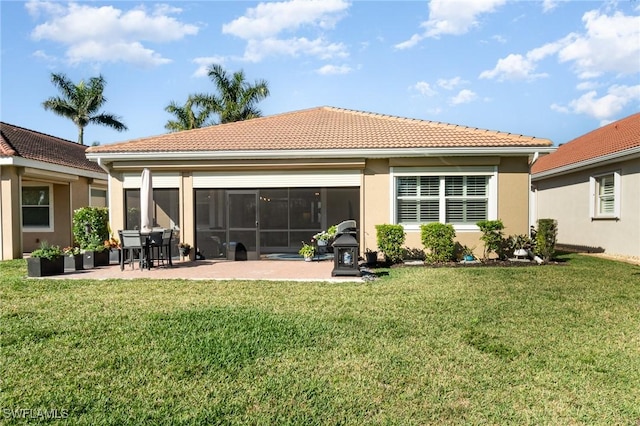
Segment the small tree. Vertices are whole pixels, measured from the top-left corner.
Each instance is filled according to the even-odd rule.
[[[421,225],[421,238],[423,246],[430,251],[427,255],[427,260],[431,262],[447,262],[453,259],[455,254],[455,245],[454,238],[456,235],[453,225],[449,224],[444,224],[435,222]]]
[[[402,250],[406,235],[402,226],[400,225],[382,224],[384,225],[376,225],[377,243],[379,250],[383,252],[387,260],[392,263],[397,263],[402,261]]]
[[[502,230],[504,229],[503,221],[499,220],[485,220],[477,222],[476,224],[480,229],[483,234],[480,239],[484,242],[484,247],[483,258],[487,259],[492,252],[496,253],[498,257],[502,257],[503,246],[504,242]]]
[[[555,254],[555,247],[557,236],[557,220],[547,218],[538,220],[538,228],[536,236],[536,253],[542,257],[543,261],[547,262],[552,259]]]

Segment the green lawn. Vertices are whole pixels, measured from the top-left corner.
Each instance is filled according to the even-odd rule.
[[[25,261],[0,262],[1,344],[0,423],[34,422],[55,416],[51,421],[90,425],[107,424],[400,424],[559,424],[640,425],[640,267],[578,255],[565,255],[561,265],[508,268],[394,268],[374,282],[323,283],[260,282],[27,280]]]

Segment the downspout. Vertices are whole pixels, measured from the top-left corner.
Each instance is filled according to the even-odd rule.
[[[529,188],[529,226],[528,235],[531,236],[530,234],[531,227],[534,226],[534,212],[537,211],[537,192],[534,192],[532,186],[532,181],[531,170],[533,166],[539,157],[539,152],[535,152],[531,161],[529,165],[528,182]]]

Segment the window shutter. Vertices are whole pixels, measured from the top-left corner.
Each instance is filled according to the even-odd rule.
[[[417,177],[398,177],[398,196],[400,197],[413,196],[417,196]]]
[[[615,206],[614,176],[612,175],[600,177],[599,187],[600,209],[599,208],[601,214],[614,214]]]

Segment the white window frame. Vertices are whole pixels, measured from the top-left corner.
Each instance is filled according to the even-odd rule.
[[[22,187],[20,192],[21,214],[21,222],[22,228],[24,232],[54,232],[54,191],[53,184],[48,183],[36,182],[23,182]],[[23,203],[22,193],[22,189],[28,187],[49,187],[49,202],[48,206],[49,210],[49,227],[41,226],[36,227],[32,226],[24,226],[22,216],[22,209],[25,207]]]
[[[601,173],[596,175],[590,176],[590,216],[592,220],[607,219],[613,219],[617,220],[620,219],[621,191],[621,182],[620,171],[609,171],[611,172]],[[609,176],[613,176],[614,184],[614,211],[611,213],[600,213],[600,204],[599,183],[600,179]]]
[[[390,167],[390,223],[397,224],[397,177],[404,176],[416,177],[427,176],[434,176],[442,178],[448,176],[485,176],[488,178],[487,185],[487,195],[488,201],[487,210],[487,220],[496,220],[498,207],[498,170],[497,166],[477,166],[473,167]],[[453,224],[455,232],[469,232],[480,231],[476,224]],[[444,188],[442,186],[440,196],[440,218],[442,222],[446,216],[446,198],[444,194]],[[420,224],[412,224],[410,225],[403,225],[406,231],[420,231]],[[444,185],[444,179],[441,179],[441,185]]]

